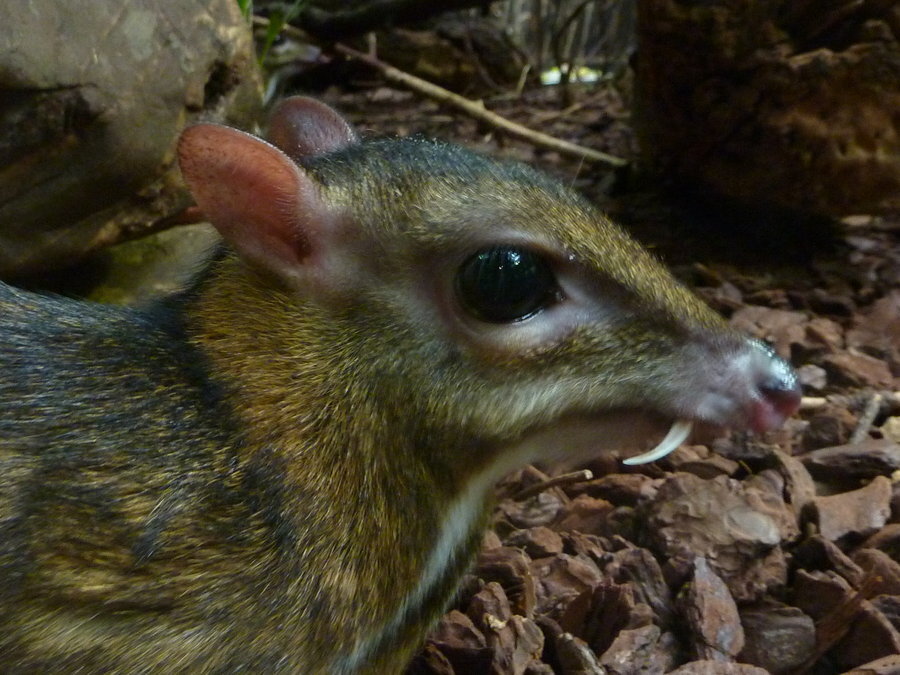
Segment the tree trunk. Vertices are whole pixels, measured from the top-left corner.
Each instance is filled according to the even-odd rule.
[[[900,6],[888,0],[769,0],[765,2],[726,0],[699,3],[686,0],[639,0],[635,119],[647,167],[698,194],[711,193],[759,206],[772,206],[827,215],[883,212],[900,206]]]

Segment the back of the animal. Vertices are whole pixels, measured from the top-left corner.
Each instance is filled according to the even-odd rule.
[[[675,449],[695,422],[764,431],[780,424],[799,404],[799,387],[791,368],[764,345],[736,334],[622,231],[573,192],[527,168],[493,161],[454,146],[414,139],[360,141],[346,122],[323,104],[295,98],[276,110],[267,142],[232,129],[202,124],[186,130],[178,147],[182,170],[198,204],[234,252],[215,256],[188,290],[145,309],[116,308],[24,293],[0,285],[0,671],[15,673],[399,673],[449,601],[477,551],[490,511],[491,486],[507,471],[536,460],[585,457],[667,435],[643,462]]]
[[[227,612],[227,606],[208,607],[195,588],[182,584],[186,574],[203,575],[207,590],[229,596],[216,570],[245,563],[244,555],[254,542],[228,540],[255,518],[244,505],[214,494],[230,492],[214,462],[227,462],[228,443],[216,410],[218,397],[202,370],[202,361],[184,342],[178,318],[161,304],[150,313],[28,293],[0,284],[0,671],[7,673],[134,672],[135,663],[148,673],[199,669],[208,658],[185,627],[202,626],[213,611]],[[246,589],[234,589],[237,603]],[[222,527],[230,519],[235,528]]]

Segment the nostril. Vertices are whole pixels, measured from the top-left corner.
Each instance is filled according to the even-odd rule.
[[[759,399],[751,415],[751,426],[758,431],[767,431],[780,425],[799,408],[801,400],[801,390],[799,381],[794,370],[786,361],[772,354],[766,370],[768,371],[758,384]]]
[[[801,399],[801,391],[798,379],[792,370],[783,377],[770,380],[760,385],[759,389],[764,399],[768,401],[779,413],[786,417],[794,413],[799,407]]]

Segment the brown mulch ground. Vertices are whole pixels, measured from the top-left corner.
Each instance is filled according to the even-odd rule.
[[[806,398],[800,413],[781,430],[760,438],[738,435],[680,449],[657,464],[625,469],[612,457],[600,457],[582,472],[553,479],[562,469],[527,467],[497,486],[498,506],[477,565],[409,671],[416,674],[597,673],[900,673],[900,396],[900,217],[853,217],[830,230],[826,223],[705,209],[644,183],[496,137],[490,130],[404,92],[376,86],[351,93],[330,92],[325,97],[365,132],[392,134],[421,133],[456,140],[480,150],[531,162],[575,185],[601,204],[665,259],[682,279],[743,330],[770,341],[799,368]],[[491,108],[531,127],[619,156],[634,158],[637,151],[625,104],[612,90],[578,96],[579,106],[561,115],[551,89],[491,103]]]

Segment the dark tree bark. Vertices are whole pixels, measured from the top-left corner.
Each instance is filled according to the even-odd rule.
[[[417,23],[431,18],[445,12],[489,6],[495,0],[439,0],[431,2],[423,2],[419,0],[370,0],[351,4],[343,3],[332,7],[330,3],[321,3],[309,6],[301,12],[295,23],[319,39],[332,41],[349,39],[370,31],[392,26]]]
[[[686,0],[639,0],[636,119],[645,162],[653,171],[701,194],[720,195],[747,203],[829,215],[882,212],[900,208],[900,6],[887,0],[775,0],[763,3],[732,0],[699,3]]]

